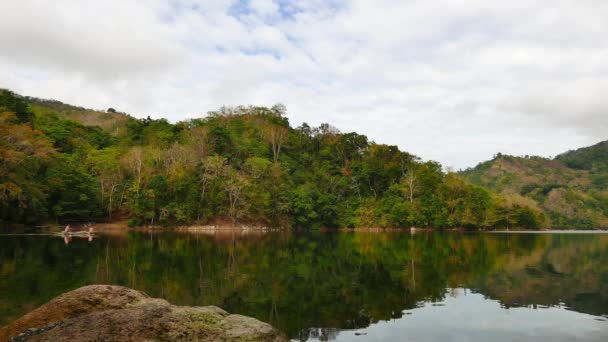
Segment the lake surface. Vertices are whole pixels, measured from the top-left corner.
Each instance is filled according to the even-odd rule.
[[[608,234],[539,234],[425,233],[412,235],[405,233],[294,233],[191,235],[186,234],[130,232],[99,236],[91,241],[75,238],[67,244],[62,238],[50,236],[0,236],[0,326],[5,324],[62,293],[89,284],[104,283],[128,286],[182,305],[217,305],[232,313],[248,315],[270,323],[287,333],[294,340],[335,341],[528,341],[608,341]]]

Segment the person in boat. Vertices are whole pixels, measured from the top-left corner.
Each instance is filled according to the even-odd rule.
[[[93,238],[94,229],[93,226],[89,226],[88,230],[87,228],[88,242],[92,242]]]
[[[69,224],[67,225],[66,225],[64,229],[64,233],[70,233],[72,230],[71,226]]]

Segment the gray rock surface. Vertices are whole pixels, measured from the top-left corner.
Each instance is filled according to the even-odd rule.
[[[61,295],[10,324],[0,329],[0,341],[226,341],[287,341],[283,334],[268,324],[253,318],[240,315],[232,315],[217,307],[191,307],[175,306],[164,300],[152,298],[143,293],[125,287],[104,285],[91,285],[74,290]]]

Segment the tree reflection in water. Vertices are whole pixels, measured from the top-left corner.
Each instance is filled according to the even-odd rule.
[[[231,312],[252,316],[271,323],[297,339],[331,340],[342,329],[362,328],[376,322],[402,317],[404,312],[427,303],[440,302],[455,288],[467,288],[500,302],[505,307],[541,305],[546,306],[562,305],[579,312],[597,315],[608,315],[608,235],[459,234],[455,233],[404,234],[398,233],[274,233],[237,236],[233,234],[218,235],[154,234],[129,232],[87,241],[76,239],[66,246],[61,239],[29,236],[0,238],[0,324],[6,323],[61,293],[87,284],[102,283],[125,285],[182,305],[217,305]]]

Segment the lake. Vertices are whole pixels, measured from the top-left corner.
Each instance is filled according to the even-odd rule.
[[[217,305],[230,312],[252,316],[274,325],[297,341],[405,341],[514,341],[537,340],[560,341],[608,341],[608,234],[594,234],[384,233],[266,233],[197,235],[172,233],[121,232],[96,237],[91,241],[75,238],[67,243],[61,237],[28,235],[0,236],[0,325],[4,325],[60,294],[87,284],[102,283],[128,286],[181,305]]]

